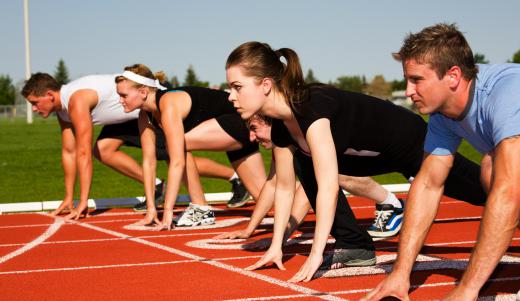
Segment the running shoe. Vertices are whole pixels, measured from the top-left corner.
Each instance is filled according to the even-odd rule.
[[[365,266],[371,266],[376,264],[376,258],[374,250],[359,249],[335,249],[332,251],[327,253],[324,257],[323,262],[319,269],[324,270],[338,269],[346,267]]]
[[[402,208],[397,208],[390,204],[376,204],[375,216],[375,220],[373,224],[368,228],[368,232],[372,237],[377,238],[384,238],[393,236],[397,234],[401,229],[404,210],[404,204],[403,200],[399,199],[399,201],[401,204]]]
[[[231,180],[233,196],[232,197],[227,203],[227,207],[231,208],[235,208],[243,206],[247,203],[250,197],[250,195],[243,183],[237,178],[232,180]]]
[[[215,216],[214,212],[210,209],[205,209],[198,205],[190,203],[188,207],[179,217],[174,219],[175,225],[179,227],[192,227],[200,225],[210,225],[215,223]]]
[[[157,208],[162,205],[163,205],[164,201],[164,187],[165,183],[163,179],[160,184],[155,185],[155,207]],[[137,212],[141,212],[146,211],[146,200],[143,202],[139,203],[135,205],[133,209]]]

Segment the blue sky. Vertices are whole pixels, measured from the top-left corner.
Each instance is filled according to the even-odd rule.
[[[139,62],[147,65],[154,71],[164,70],[169,76],[176,75],[182,82],[189,64],[193,65],[200,79],[217,85],[225,81],[224,65],[228,54],[241,43],[252,40],[267,42],[274,48],[291,47],[299,54],[304,70],[312,68],[316,77],[325,82],[343,75],[365,75],[369,79],[380,73],[389,80],[402,78],[401,65],[392,59],[391,52],[398,50],[405,35],[439,22],[456,22],[464,33],[474,51],[484,54],[491,63],[505,63],[520,47],[520,1],[511,0],[499,1],[450,1],[440,0],[423,2],[398,0],[390,1],[301,1],[265,0],[259,1],[237,0],[206,1],[86,0],[30,0],[31,70],[53,73],[59,59],[64,58],[71,78],[92,74],[120,72],[124,66]],[[2,39],[0,50],[0,74],[8,74],[16,82],[24,78],[23,0],[7,0],[2,2],[0,13],[0,35]]]

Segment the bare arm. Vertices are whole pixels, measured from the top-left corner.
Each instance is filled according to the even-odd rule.
[[[479,231],[477,242],[470,259],[469,264],[461,280],[459,287],[450,294],[447,299],[459,300],[464,296],[476,299],[479,291],[494,270],[502,256],[506,251],[519,224],[520,218],[520,183],[520,137],[514,137],[503,140],[497,147],[494,153],[491,176],[491,189],[488,197]]]
[[[493,162],[492,161],[492,157],[493,153],[488,153],[483,155],[481,162],[481,183],[485,191],[489,194],[491,188],[492,166]]]
[[[164,208],[163,223],[162,227],[170,228],[173,217],[173,210],[186,168],[186,153],[184,132],[183,119],[189,112],[191,104],[191,99],[183,93],[167,93],[161,99],[160,106],[162,127],[165,135],[169,158],[168,179],[166,190]]]
[[[416,258],[423,245],[424,241],[436,215],[439,203],[444,190],[444,183],[453,164],[453,156],[441,156],[427,155],[424,160],[420,170],[412,184],[408,196],[404,218],[403,227],[401,231],[398,252],[398,257],[393,269],[396,273],[400,273],[409,277]]]
[[[310,203],[302,187],[299,182],[296,185],[296,190],[293,204],[290,217],[289,224],[287,225],[287,229],[285,235],[285,239],[288,239],[290,236],[298,227],[303,221],[308,212],[311,208]]]
[[[73,200],[74,188],[76,177],[76,156],[74,130],[73,132],[72,124],[64,121],[58,116],[58,120],[60,125],[61,130],[62,142],[62,150],[61,154],[62,158],[62,165],[64,172],[64,176],[65,194],[62,202],[58,208],[51,213],[51,215],[57,215],[65,209],[72,210],[73,206]]]
[[[149,122],[148,116],[142,109],[139,113],[138,123],[139,127],[142,150],[143,181],[147,206],[147,211],[153,212],[155,208],[155,189],[156,167],[156,137],[153,126]]]
[[[98,101],[97,93],[93,90],[77,90],[71,97],[69,101],[69,113],[75,133],[76,164],[79,175],[80,187],[80,200],[76,212],[72,212],[67,218],[71,218],[78,219],[81,213],[86,209],[92,180],[92,123],[90,111],[95,107]]]
[[[316,202],[316,223],[312,248],[308,258],[297,274],[296,274],[289,280],[290,282],[309,281],[321,264],[323,259],[323,254],[333,223],[336,207],[337,198],[339,190],[338,175],[338,170],[335,147],[330,128],[330,120],[323,118],[314,122],[309,128],[306,135],[306,139],[310,149],[318,187]]]
[[[274,203],[274,196],[276,181],[276,175],[272,161],[271,166],[270,173],[267,180],[264,184],[257,200],[252,214],[248,224],[246,228],[239,230],[220,234],[214,238],[216,239],[223,239],[248,238],[252,235],[263,219],[272,207]]]
[[[276,158],[275,162],[277,178],[274,196],[275,200],[275,211],[273,237],[271,247],[277,249],[281,250],[284,240],[284,233],[289,220],[290,214],[294,199],[296,178],[293,165],[293,152],[288,148],[284,148],[274,147],[274,153]]]
[[[400,235],[397,260],[390,275],[362,300],[379,300],[386,296],[393,296],[404,300],[408,300],[408,292],[410,284],[409,278],[413,265],[436,215],[439,203],[444,190],[444,183],[453,164],[453,156],[437,156],[428,154],[426,155],[419,172],[412,183],[408,196],[403,222],[403,226]]]
[[[265,216],[273,206],[274,202],[274,196],[276,181],[276,176],[273,161],[271,167],[269,176],[262,189],[249,222],[245,229],[239,230],[221,234],[215,237],[215,239],[219,239],[228,238],[232,239],[237,238],[246,238],[250,237],[260,224]],[[303,220],[311,207],[305,193],[299,183],[296,183],[296,191],[288,225],[284,235],[285,240],[292,234]]]
[[[254,270],[270,262],[274,262],[280,269],[285,270],[282,261],[282,247],[284,240],[284,235],[288,222],[294,198],[296,181],[293,163],[293,154],[291,149],[276,147],[274,149],[276,172],[276,183],[274,195],[275,205],[274,232],[271,246],[261,259],[251,266],[247,267],[248,270]]]

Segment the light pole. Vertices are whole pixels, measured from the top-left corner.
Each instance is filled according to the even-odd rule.
[[[29,27],[28,4],[28,0],[23,0],[24,8],[24,18],[25,40],[25,76],[26,80],[30,78],[31,74],[30,65],[30,55],[29,32]],[[28,124],[32,124],[33,122],[32,108],[31,104],[28,102],[26,103],[27,107],[26,118]]]

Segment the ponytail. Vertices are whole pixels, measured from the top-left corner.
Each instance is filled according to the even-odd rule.
[[[240,66],[246,75],[254,77],[259,81],[265,78],[272,78],[276,89],[284,95],[289,104],[293,109],[306,98],[308,88],[304,80],[303,73],[298,56],[295,51],[289,48],[281,48],[275,52],[267,43],[253,42],[247,42],[236,48],[229,56],[226,63],[226,70],[233,66]],[[279,60],[283,57],[286,63]]]
[[[162,71],[158,71],[160,72],[157,72],[153,74],[156,80],[157,79],[160,83],[167,82],[167,78],[166,74]]]
[[[293,108],[298,104],[302,102],[306,85],[304,80],[303,73],[300,62],[298,56],[295,51],[289,48],[282,48],[274,52],[276,53],[280,61],[281,57],[285,58],[287,63],[285,64],[282,63],[284,67],[280,82],[280,89],[287,99]]]

